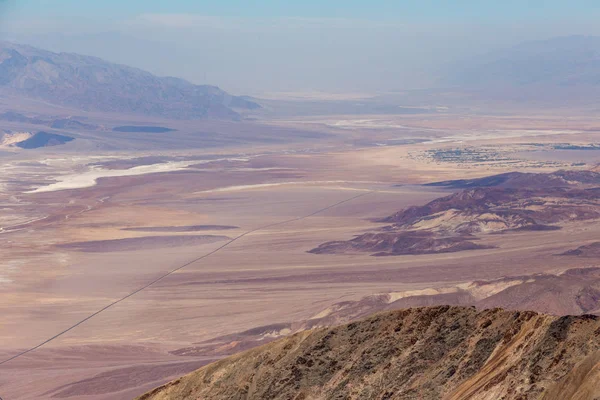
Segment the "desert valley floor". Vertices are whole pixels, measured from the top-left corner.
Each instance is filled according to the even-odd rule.
[[[596,243],[600,230],[596,217],[561,221],[560,229],[526,230],[478,237],[480,248],[461,251],[373,257],[374,252],[308,253],[326,242],[346,241],[390,224],[380,220],[410,206],[418,206],[459,191],[446,186],[422,186],[432,182],[479,178],[513,171],[543,173],[561,170],[592,171],[600,160],[600,148],[596,148],[600,127],[595,119],[575,116],[567,120],[548,115],[522,117],[472,116],[426,114],[399,116],[336,116],[272,120],[256,123],[229,124],[227,129],[245,131],[307,133],[291,144],[269,142],[183,149],[92,150],[94,139],[85,150],[60,146],[27,152],[4,149],[0,182],[0,292],[0,363],[50,339],[100,310],[104,311],[36,349],[0,365],[0,396],[5,399],[65,398],[128,399],[230,353],[309,327],[342,322],[405,298],[410,306],[438,303],[437,297],[466,292],[486,306],[526,307],[549,313],[595,312],[594,305],[584,307],[578,280],[574,277],[564,304],[549,304],[552,280],[576,276],[573,272],[598,267],[598,254],[580,257],[559,255]],[[513,305],[499,293],[518,286],[526,299],[530,284],[537,300]],[[350,303],[353,312],[339,314]],[[160,136],[151,137],[160,148]]]

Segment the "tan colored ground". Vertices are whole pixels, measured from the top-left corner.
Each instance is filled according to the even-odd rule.
[[[499,248],[439,255],[376,257],[365,255],[315,255],[306,252],[324,242],[347,239],[379,225],[369,219],[390,215],[404,207],[421,204],[449,192],[412,185],[431,181],[483,176],[518,168],[530,171],[550,171],[561,167],[586,168],[593,164],[571,166],[571,160],[552,160],[552,149],[547,149],[544,162],[514,155],[531,152],[528,143],[590,143],[597,139],[595,132],[567,132],[553,117],[490,119],[488,133],[482,116],[469,120],[407,116],[406,120],[380,121],[384,128],[350,129],[323,125],[323,121],[277,121],[277,124],[333,133],[334,138],[286,146],[280,145],[195,151],[160,152],[175,157],[233,156],[243,160],[208,163],[176,172],[105,178],[92,187],[73,190],[24,193],[52,182],[51,176],[89,171],[88,164],[150,155],[152,152],[97,153],[75,157],[58,150],[15,156],[2,161],[0,244],[3,251],[0,263],[0,352],[6,356],[44,341],[101,308],[164,274],[221,246],[222,242],[175,247],[155,242],[154,250],[86,252],[59,246],[70,243],[156,236],[177,236],[191,233],[139,232],[125,228],[201,225],[233,225],[239,229],[203,231],[197,235],[224,235],[232,238],[259,227],[303,217],[358,195],[363,196],[311,216],[252,232],[210,257],[194,263],[37,350],[0,367],[0,397],[11,399],[42,399],[67,389],[68,398],[105,399],[126,399],[196,367],[206,359],[174,357],[167,352],[211,338],[269,324],[306,319],[343,300],[356,300],[375,293],[400,292],[450,287],[467,282],[597,265],[597,260],[556,258],[553,254],[570,250],[599,233],[597,222],[574,223],[561,231],[497,236],[491,239]],[[490,146],[519,164],[502,160],[449,162],[432,160],[430,151],[465,146],[465,129],[469,129],[468,147]],[[367,136],[375,142],[401,137],[428,140],[422,143],[388,146],[352,143]],[[518,139],[498,131],[524,128],[538,130]],[[584,119],[569,129],[588,128],[596,122]],[[114,372],[125,388],[99,374]],[[66,385],[95,377],[71,390]],[[138,374],[121,371],[130,367],[146,372]],[[420,129],[395,128],[388,125],[416,126]]]

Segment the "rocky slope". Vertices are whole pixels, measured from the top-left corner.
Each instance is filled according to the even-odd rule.
[[[0,92],[5,95],[14,95],[43,100],[55,104],[84,110],[141,114],[161,117],[191,119],[201,118],[240,119],[240,114],[235,110],[259,109],[259,105],[243,97],[232,96],[215,86],[196,85],[181,79],[166,77],[157,77],[145,71],[121,65],[113,64],[97,58],[75,54],[65,53],[58,54],[22,45],[0,42]]]
[[[600,268],[592,267],[590,268],[573,268],[557,274],[545,273],[517,276],[509,276],[492,280],[481,280],[417,290],[372,294],[356,301],[345,301],[334,304],[304,323],[309,326],[328,326],[352,321],[380,311],[422,306],[445,305],[454,305],[475,306],[479,309],[500,307],[512,310],[534,310],[553,315],[600,313]]]
[[[480,178],[455,180],[430,183],[424,186],[455,188],[461,189],[491,187],[510,188],[522,188],[537,189],[550,187],[559,188],[565,188],[580,184],[596,186],[600,184],[600,166],[596,166],[590,170],[579,170],[575,171],[565,170],[561,170],[551,173],[533,173],[511,172]]]
[[[306,319],[257,327],[244,331],[217,337],[172,351],[171,354],[186,357],[210,357],[217,358],[230,355],[265,344],[289,335],[315,328],[323,328],[356,321],[378,312],[417,307],[449,305],[456,306],[474,306],[478,309],[501,308],[520,311],[534,310],[551,315],[565,315],[600,314],[600,268],[573,268],[557,274],[547,273],[503,277],[498,279],[470,281],[444,286],[431,287],[416,290],[385,292],[369,295],[357,300],[348,300],[335,303]]]
[[[476,242],[481,235],[514,231],[535,231],[560,229],[562,223],[600,218],[600,174],[593,171],[559,171],[551,174],[512,173],[493,176],[480,179],[442,182],[435,185],[463,190],[445,197],[434,200],[424,205],[410,207],[377,221],[391,224],[376,231],[363,234],[347,241],[327,242],[309,252],[317,254],[327,254],[357,252],[368,252],[378,256],[391,255],[441,253],[489,248]]]
[[[467,250],[473,250],[489,248],[490,246],[480,245],[472,241],[478,239],[470,235],[461,235],[440,237],[431,231],[399,231],[395,230],[391,232],[375,233],[366,233],[348,241],[338,241],[328,242],[308,252],[318,254],[334,254],[354,252],[369,252],[376,256],[399,255],[410,255],[438,253],[446,253]]]
[[[600,242],[595,242],[588,245],[581,246],[576,249],[570,250],[560,255],[569,256],[587,257],[596,258],[600,257]]]
[[[556,317],[530,312],[512,312],[496,309],[477,311],[473,308],[443,306],[427,308],[416,308],[378,314],[364,320],[333,328],[306,331],[214,363],[141,396],[139,400],[219,399],[508,399],[593,399],[600,395],[600,322],[597,317],[588,315]]]

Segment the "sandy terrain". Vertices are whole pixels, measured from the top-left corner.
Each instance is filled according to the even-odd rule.
[[[396,300],[412,295],[434,293],[450,295],[475,281],[596,266],[596,258],[555,256],[588,243],[600,233],[597,221],[574,221],[560,230],[483,236],[479,243],[493,245],[482,250],[412,256],[373,257],[368,254],[311,254],[307,251],[329,241],[346,240],[385,225],[372,221],[451,193],[451,189],[417,186],[427,182],[478,177],[514,170],[541,172],[561,168],[586,169],[599,160],[586,156],[585,164],[573,165],[572,159],[553,155],[553,143],[594,143],[597,133],[588,130],[596,121],[582,119],[572,122],[567,129],[551,116],[516,118],[430,116],[409,116],[354,122],[352,117],[269,122],[269,132],[311,132],[316,139],[286,145],[276,142],[247,147],[237,143],[226,148],[84,152],[75,157],[68,148],[8,155],[2,159],[0,233],[3,256],[0,262],[0,352],[3,360],[48,339],[99,310],[163,276],[159,281],[28,354],[0,365],[0,396],[6,399],[38,399],[43,398],[128,399],[209,361],[206,357],[177,357],[168,352],[199,342],[261,326],[309,318],[342,301],[359,300],[372,294],[387,293]],[[108,143],[124,143],[132,139],[107,136]],[[185,126],[177,126],[178,134],[185,135]],[[250,131],[240,130],[240,136],[249,137]],[[165,139],[153,137],[155,146]],[[539,158],[540,145],[547,154]]]

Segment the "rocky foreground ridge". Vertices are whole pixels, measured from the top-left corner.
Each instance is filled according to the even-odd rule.
[[[216,362],[143,395],[138,400],[219,399],[493,399],[594,399],[600,397],[600,319],[592,315],[556,317],[532,312],[505,311],[500,309],[478,311],[471,307],[440,306],[408,309],[377,314],[366,319],[337,327],[305,331]]]

